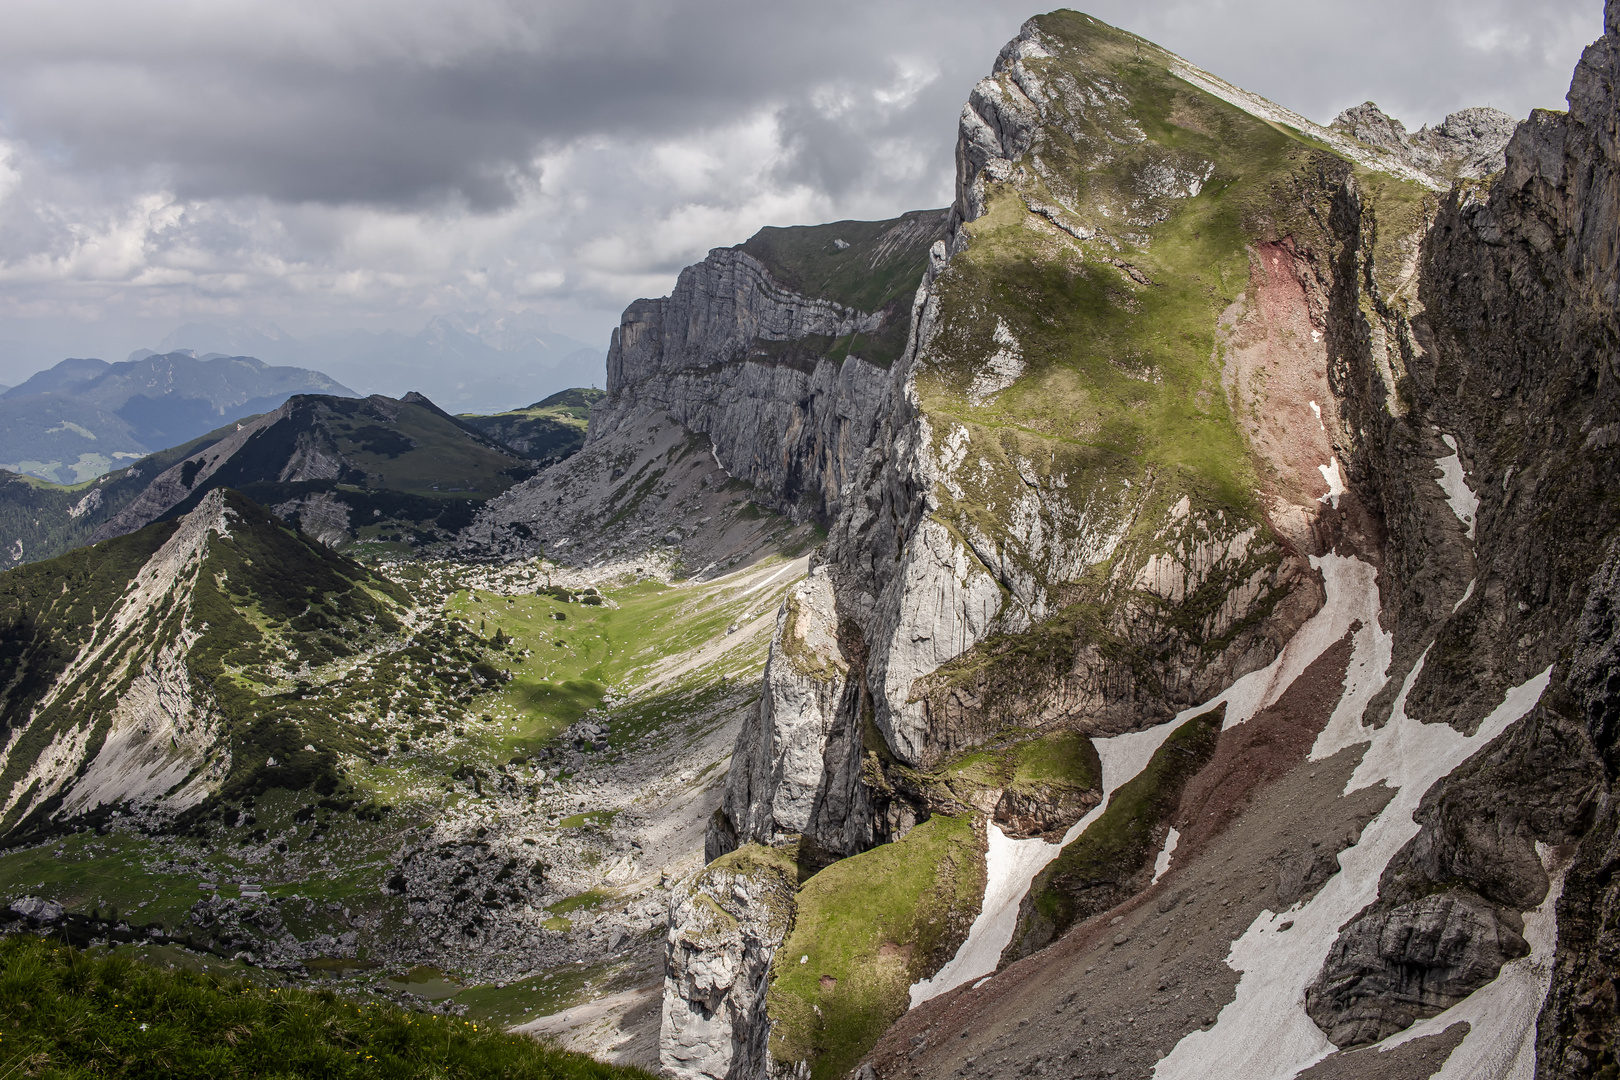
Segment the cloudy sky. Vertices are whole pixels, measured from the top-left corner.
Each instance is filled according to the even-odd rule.
[[[347,327],[417,329],[434,313],[497,309],[542,313],[556,330],[602,345],[629,299],[666,293],[680,267],[763,226],[881,216],[949,201],[955,120],[968,90],[1034,7],[999,0],[80,0],[6,0],[0,7],[0,383],[72,354],[120,359],[185,321],[279,326],[299,337]],[[1321,121],[1369,97],[1414,128],[1466,105],[1490,104],[1522,116],[1532,107],[1561,107],[1574,60],[1601,29],[1601,0],[1098,0],[1085,10],[1161,43],[1201,66]]]

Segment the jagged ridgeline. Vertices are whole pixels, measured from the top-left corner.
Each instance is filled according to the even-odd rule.
[[[411,603],[401,588],[289,527],[238,492],[215,488],[185,515],[0,576],[0,714],[7,718],[8,740],[0,766],[0,836],[10,842],[117,810],[181,821],[220,798],[238,801],[280,786],[341,799],[347,788],[338,755],[366,752],[371,743],[363,727],[368,719],[391,714],[395,699],[410,695],[401,710],[454,716],[460,698],[503,678],[489,660],[502,646],[462,631],[432,642],[449,678],[413,677],[403,670],[428,642],[409,640],[400,619]],[[388,642],[398,647],[359,671],[345,668],[341,661]]]

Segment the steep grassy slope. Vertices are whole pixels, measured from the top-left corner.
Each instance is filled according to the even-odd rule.
[[[1021,905],[1019,924],[1007,949],[1007,959],[1021,958],[1044,947],[1090,916],[1114,906],[1142,886],[1142,874],[1163,841],[1164,822],[1177,808],[1187,783],[1211,758],[1219,735],[1222,713],[1218,711],[1186,721],[1155,753],[1142,772],[1114,792],[1104,813],[1035,877]]]
[[[0,580],[4,688],[0,708],[11,734],[0,770],[1,829],[13,834],[43,827],[57,813],[81,814],[132,803],[184,811],[213,797],[222,783],[240,794],[257,794],[270,787],[314,787],[329,796],[339,785],[330,741],[337,731],[306,714],[294,673],[331,662],[399,632],[406,596],[400,589],[284,526],[237,493],[215,492],[186,517],[7,573]],[[284,702],[262,691],[293,682]],[[311,735],[324,745],[301,748]]]
[[[835,864],[810,879],[797,894],[793,929],[776,954],[768,998],[773,1061],[808,1064],[815,1079],[844,1077],[884,1031],[907,1008],[909,986],[944,964],[964,939],[985,890],[984,839],[971,817],[935,816],[900,840]]]
[[[224,486],[238,489],[331,546],[363,545],[361,550],[410,551],[443,540],[469,522],[481,503],[532,474],[535,467],[524,457],[439,409],[420,394],[398,400],[377,396],[360,400],[304,394],[193,452],[155,476],[139,496],[101,524],[92,536],[97,539],[120,535],[167,516],[188,511],[207,492]]]

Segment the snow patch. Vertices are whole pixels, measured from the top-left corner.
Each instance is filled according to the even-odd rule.
[[[1325,426],[1322,420],[1321,408],[1317,402],[1312,399],[1308,404],[1321,430],[1325,431]]]
[[[1475,579],[1470,579],[1463,595],[1453,606],[1453,613],[1459,610],[1462,605],[1470,599],[1474,591],[1476,582]]]
[[[1346,793],[1382,783],[1397,790],[1395,796],[1363,832],[1360,841],[1339,855],[1340,868],[1309,903],[1280,913],[1263,910],[1229,952],[1226,963],[1241,974],[1235,1000],[1223,1008],[1213,1029],[1189,1033],[1154,1069],[1155,1080],[1189,1080],[1210,1076],[1242,1076],[1249,1080],[1287,1080],[1336,1050],[1304,1011],[1304,992],[1317,976],[1342,926],[1376,898],[1379,878],[1389,861],[1420,829],[1412,814],[1430,787],[1533,708],[1551,679],[1551,667],[1511,691],[1471,737],[1443,724],[1425,724],[1406,715],[1406,698],[1426,659],[1426,652],[1405,680],[1388,724],[1378,730],[1362,726],[1358,709],[1353,735],[1335,727],[1339,709],[1312,751],[1313,760],[1338,743],[1371,743],[1347,785]],[[1352,678],[1364,682],[1354,690],[1361,709],[1387,678],[1387,666],[1375,672],[1353,666],[1347,678],[1347,700]],[[1279,930],[1284,921],[1293,923],[1286,935]]]
[[[1154,871],[1150,884],[1156,883],[1169,868],[1172,855],[1177,846],[1179,839],[1179,831],[1172,827],[1168,833],[1164,845],[1155,860]]]
[[[1093,740],[1102,764],[1103,801],[1067,831],[1056,845],[1039,839],[1011,840],[990,823],[985,900],[966,940],[954,958],[930,979],[921,980],[910,988],[911,1007],[973,979],[993,973],[1015,929],[1019,905],[1035,875],[1106,810],[1113,791],[1140,773],[1165,739],[1187,721],[1223,703],[1227,706],[1222,730],[1247,721],[1275,701],[1300,674],[1359,621],[1350,670],[1375,685],[1363,694],[1351,694],[1348,676],[1345,700],[1351,702],[1357,717],[1381,684],[1389,659],[1389,637],[1378,629],[1378,596],[1375,567],[1355,558],[1331,554],[1309,560],[1322,574],[1327,596],[1322,608],[1296,632],[1272,665],[1243,677],[1208,702],[1183,710],[1173,720],[1148,730]],[[1156,866],[1156,875],[1167,869],[1174,842],[1161,855],[1165,867]]]
[[[1058,843],[1048,843],[1038,837],[1024,840],[1009,839],[993,822],[988,825],[985,895],[980,912],[955,957],[931,978],[921,980],[910,987],[910,1008],[978,977],[992,975],[1016,928],[1019,906],[1035,875],[1104,813],[1114,790],[1140,773],[1157,749],[1182,723],[1205,710],[1186,710],[1175,719],[1147,730],[1093,740],[1101,761],[1103,796],[1102,801],[1069,829]]]
[[[1475,525],[1479,502],[1478,497],[1467,485],[1456,442],[1451,435],[1447,434],[1441,438],[1453,453],[1447,457],[1436,459],[1436,465],[1443,471],[1437,482],[1445,492],[1453,513],[1466,527],[1466,534],[1471,541],[1475,538]]]
[[[1317,501],[1321,503],[1330,503],[1334,510],[1338,508],[1339,499],[1346,490],[1338,461],[1334,456],[1329,464],[1317,466],[1329,488],[1326,494],[1318,497]]]
[[[1345,637],[1357,622],[1362,624],[1352,639],[1353,649],[1345,696],[1333,715],[1337,717],[1348,708],[1346,702],[1360,702],[1354,707],[1356,720],[1377,686],[1362,697],[1353,685],[1353,676],[1377,663],[1378,686],[1382,686],[1382,674],[1388,663],[1389,639],[1378,630],[1378,596],[1375,567],[1355,558],[1331,554],[1309,559],[1311,566],[1321,572],[1326,594],[1323,606],[1291,638],[1282,652],[1268,667],[1244,676],[1206,704],[1188,712],[1197,713],[1224,702],[1227,706],[1223,730],[1245,722],[1276,701],[1305,669],[1334,644]]]

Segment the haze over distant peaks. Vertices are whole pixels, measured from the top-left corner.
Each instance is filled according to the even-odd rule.
[[[62,483],[80,483],[157,450],[189,441],[230,421],[274,409],[296,393],[319,393],[353,397],[355,392],[323,373],[298,367],[272,366],[250,356],[198,358],[185,350],[111,363],[93,358],[69,358],[0,394],[0,467]]]
[[[496,412],[514,408],[571,387],[603,384],[605,350],[551,330],[542,317],[531,313],[463,312],[434,316],[419,332],[342,330],[300,339],[272,324],[264,327],[189,323],[166,335],[158,344],[158,351],[190,350],[205,358],[214,355],[253,355],[271,362],[318,368],[365,394],[376,393],[398,396],[410,391],[420,392],[451,412]],[[130,359],[151,354],[140,349]]]

